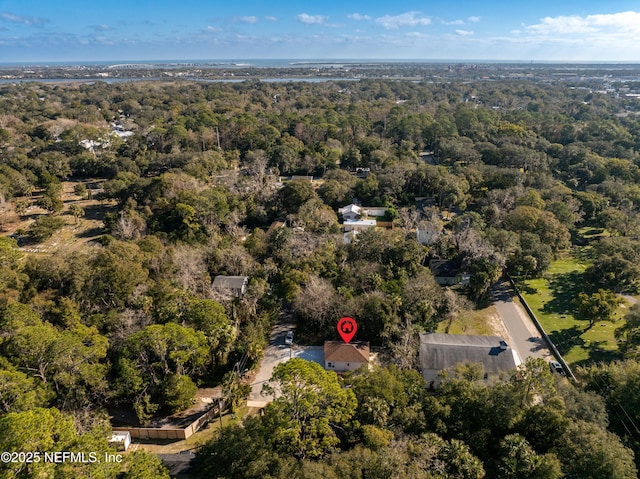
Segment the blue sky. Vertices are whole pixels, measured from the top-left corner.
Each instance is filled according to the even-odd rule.
[[[110,61],[216,59],[230,60],[292,58],[469,60],[572,61],[613,61],[640,62],[640,0],[531,0],[347,1],[327,1],[193,0],[172,1],[160,0],[0,0],[0,62]]]

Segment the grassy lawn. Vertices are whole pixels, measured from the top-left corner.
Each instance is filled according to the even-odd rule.
[[[588,264],[581,259],[585,255],[577,254],[574,256],[554,261],[544,278],[540,278],[528,280],[521,285],[523,295],[541,323],[543,327],[567,362],[573,365],[587,364],[594,361],[609,361],[617,356],[617,343],[614,335],[615,331],[622,323],[621,319],[628,305],[624,304],[620,306],[614,316],[614,321],[597,321],[592,328],[588,329],[588,322],[574,318],[573,299],[585,289],[582,275]]]
[[[40,243],[35,244],[29,243],[22,246],[21,250],[28,254],[52,253],[59,249],[63,248],[67,250],[81,248],[91,241],[106,233],[103,222],[106,213],[115,211],[117,205],[115,201],[111,200],[100,201],[96,199],[84,199],[74,193],[74,186],[78,184],[86,184],[88,181],[68,181],[62,183],[63,189],[61,197],[65,206],[59,216],[66,224],[50,238]],[[19,199],[27,202],[29,206],[28,214],[22,217],[13,214],[10,222],[4,225],[0,235],[4,236],[21,230],[26,232],[37,218],[50,213],[36,205],[38,196],[32,198],[23,197]],[[84,215],[76,221],[74,217],[69,214],[69,207],[74,204],[81,207],[84,211]]]
[[[437,332],[440,333],[457,334],[478,335],[495,335],[502,336],[506,335],[499,316],[493,305],[485,308],[471,311],[464,311],[447,321],[444,321],[438,325]]]

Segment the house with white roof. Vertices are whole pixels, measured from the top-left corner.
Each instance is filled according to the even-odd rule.
[[[345,220],[343,224],[344,232],[358,231],[362,231],[371,228],[375,228],[377,224],[377,220]]]
[[[338,209],[338,213],[342,216],[345,221],[352,220],[350,221],[357,220],[363,215],[362,209],[359,205],[351,204],[344,207]]]

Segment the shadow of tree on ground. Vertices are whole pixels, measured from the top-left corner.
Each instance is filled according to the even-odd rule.
[[[581,336],[584,332],[584,329],[575,324],[573,327],[566,329],[548,332],[549,337],[560,353],[562,355],[568,354],[571,348],[576,347],[585,348],[585,342]]]
[[[549,285],[552,291],[553,299],[549,300],[544,306],[543,311],[548,314],[565,314],[575,310],[574,299],[582,292],[588,293],[591,292],[589,285],[585,282],[583,273],[578,271],[574,271],[566,273],[553,274],[549,280]]]

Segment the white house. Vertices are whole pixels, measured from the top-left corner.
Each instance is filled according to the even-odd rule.
[[[343,224],[344,232],[357,231],[362,231],[371,228],[375,228],[377,224],[377,220],[345,220]]]
[[[350,220],[352,221],[357,220],[363,215],[362,209],[359,205],[351,204],[344,207],[338,209],[338,213],[341,214],[345,222],[346,221]]]
[[[345,343],[341,341],[325,341],[324,346],[324,359],[325,369],[337,372],[342,372],[359,369],[362,365],[369,363],[370,351],[368,342],[357,342]]]
[[[344,207],[338,209],[338,213],[342,215],[342,217],[345,221],[350,220],[355,220],[366,217],[380,217],[385,215],[388,209],[389,208],[378,206],[369,207],[354,205],[356,204],[351,204]]]
[[[373,207],[363,207],[364,212],[366,216],[375,217],[385,216],[386,212],[387,212],[388,208],[384,207],[377,206]]]
[[[471,335],[437,334],[431,333],[429,334],[420,334],[420,341],[419,360],[423,377],[431,389],[438,386],[442,379],[442,372],[448,370],[447,374],[451,375],[456,365],[468,363],[480,363],[484,368],[486,381],[515,369],[521,362],[517,352],[510,347],[502,338],[495,336],[477,336]]]

